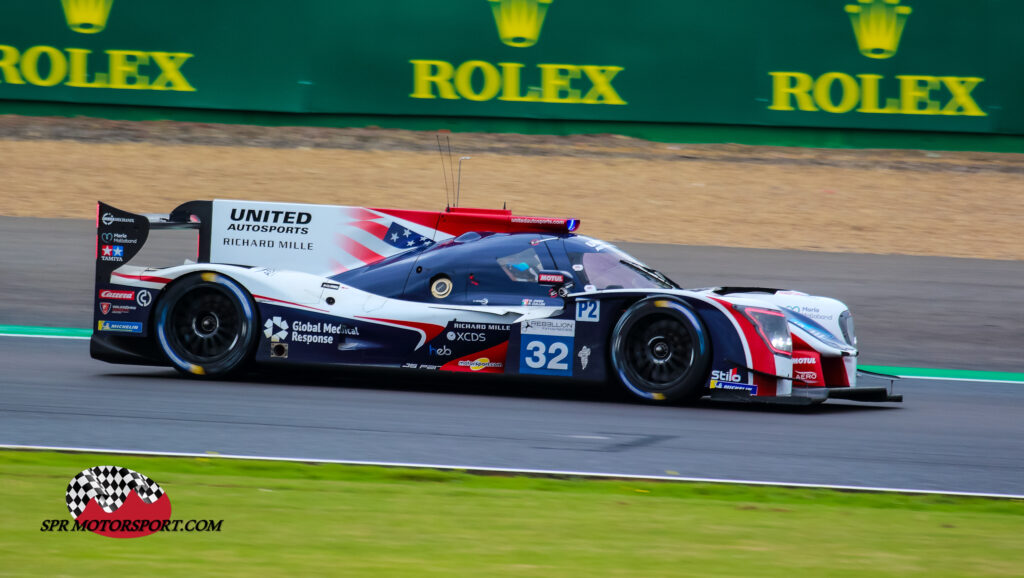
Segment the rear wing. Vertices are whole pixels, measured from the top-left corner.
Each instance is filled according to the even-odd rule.
[[[97,284],[110,282],[112,273],[135,256],[146,242],[151,231],[165,229],[194,229],[198,231],[197,261],[292,270],[327,276],[368,265],[409,250],[426,247],[471,231],[504,233],[529,232],[566,233],[578,229],[579,220],[514,215],[508,210],[450,208],[444,211],[401,210],[343,206],[225,200],[198,200],[182,204],[166,215],[143,215],[131,213],[100,202],[97,214]]]

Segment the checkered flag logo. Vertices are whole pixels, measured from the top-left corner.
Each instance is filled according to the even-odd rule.
[[[67,506],[73,518],[77,519],[84,512],[90,500],[95,499],[104,512],[111,514],[118,510],[125,502],[133,489],[145,504],[153,504],[164,495],[163,489],[151,479],[130,469],[114,466],[98,466],[84,470],[72,479],[67,488],[66,497]]]

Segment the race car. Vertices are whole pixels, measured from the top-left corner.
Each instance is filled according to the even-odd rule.
[[[881,402],[903,400],[885,387],[864,387],[857,384],[857,344],[851,312],[841,301],[794,291],[751,287],[719,287],[685,290],[661,273],[609,243],[578,234],[577,219],[515,216],[508,210],[454,208],[426,211],[230,200],[188,201],[166,215],[140,215],[98,202],[94,325],[90,355],[107,362],[170,366],[194,378],[221,378],[273,365],[385,366],[412,370],[554,377],[591,383],[617,383],[642,400],[665,403],[693,401],[703,396],[741,401],[810,404],[834,398]],[[131,262],[153,235],[180,229],[195,231],[196,256],[179,265],[155,268]]]

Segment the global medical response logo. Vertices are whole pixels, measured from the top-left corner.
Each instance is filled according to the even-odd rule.
[[[94,533],[113,538],[131,538],[145,536],[159,531],[169,523],[171,514],[171,502],[165,491],[151,478],[129,469],[116,466],[97,466],[82,471],[71,480],[67,487],[66,496],[67,507],[76,524]]]
[[[782,111],[823,112],[837,114],[847,113],[983,117],[988,115],[974,99],[973,92],[985,79],[978,76],[929,75],[914,73],[898,74],[891,78],[870,71],[852,74],[833,70],[817,76],[797,71],[774,71],[768,73],[772,80],[772,98],[769,110]],[[863,56],[875,60],[889,59],[897,55],[903,33],[913,9],[897,0],[859,0],[843,7],[851,24],[856,47]]]

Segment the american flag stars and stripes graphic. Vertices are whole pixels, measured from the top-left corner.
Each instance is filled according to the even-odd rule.
[[[123,257],[123,253],[124,253],[122,245],[102,245],[102,255],[106,257]]]
[[[351,257],[343,262],[337,263],[347,269],[354,268],[374,263],[408,249],[433,245],[434,241],[428,237],[417,232],[414,228],[395,221],[393,217],[377,213],[364,209],[351,209],[347,214],[352,220],[343,225],[341,232],[335,234],[336,245]]]

